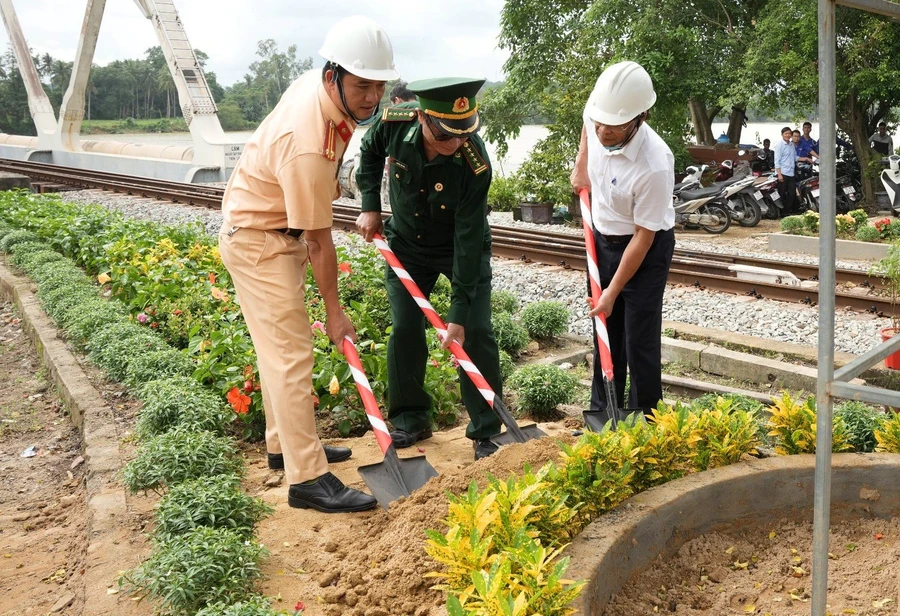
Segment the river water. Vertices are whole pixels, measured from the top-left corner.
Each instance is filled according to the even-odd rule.
[[[509,150],[507,156],[501,160],[497,159],[495,146],[489,142],[485,143],[495,168],[500,174],[507,175],[516,171],[526,159],[537,142],[548,134],[547,127],[540,125],[527,125],[522,127],[519,136],[509,142]],[[153,145],[191,145],[192,141],[189,133],[152,133],[143,134],[88,135],[81,137],[85,140],[110,140]],[[766,122],[764,123],[749,123],[742,131],[741,143],[761,145],[764,138],[769,138],[774,145],[780,137],[780,129],[786,125],[797,129],[801,125],[793,122]],[[358,152],[360,141],[366,129],[358,128],[349,144],[345,157],[346,160]],[[244,143],[253,133],[249,131],[231,132],[225,134],[235,143]],[[727,130],[727,123],[712,123],[713,134],[717,136]],[[812,137],[819,138],[818,122],[813,122]],[[900,141],[895,133],[894,138],[895,145],[900,145]]]

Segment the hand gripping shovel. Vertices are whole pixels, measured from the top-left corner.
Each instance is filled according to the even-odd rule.
[[[614,382],[614,374],[605,315],[601,313],[593,318],[596,331],[600,363],[607,403],[606,411],[584,411],[583,416],[586,427],[591,430],[598,432],[603,430],[607,422],[611,421],[613,430],[617,429],[619,411]],[[591,215],[591,208],[587,189],[582,189],[579,193],[590,283],[592,306],[596,305],[602,295],[596,249],[593,233],[593,223]]]
[[[391,502],[401,497],[407,497],[415,490],[423,486],[429,479],[438,475],[437,471],[429,464],[424,456],[400,459],[394,446],[366,376],[355,346],[349,338],[345,338],[342,345],[344,354],[349,364],[367,416],[384,457],[383,462],[358,467],[358,471],[376,499],[383,508],[388,509]]]
[[[453,341],[450,346],[451,352],[489,405],[508,430],[490,439],[497,445],[501,446],[513,443],[522,443],[532,439],[538,439],[547,435],[535,425],[519,426],[501,399],[495,393],[479,370],[474,364],[458,342]],[[443,321],[382,236],[376,232],[374,242],[383,256],[437,332],[442,341],[446,336],[447,328]]]

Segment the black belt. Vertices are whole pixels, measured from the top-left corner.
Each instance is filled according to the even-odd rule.
[[[284,228],[280,229],[275,229],[273,230],[287,235],[292,237],[297,238],[301,237],[304,232],[305,231],[301,229]]]
[[[600,234],[605,241],[610,244],[628,244],[634,235],[610,235]]]

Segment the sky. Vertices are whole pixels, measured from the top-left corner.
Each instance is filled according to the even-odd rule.
[[[306,0],[174,0],[192,46],[211,56],[206,69],[216,73],[219,83],[228,86],[241,79],[254,59],[258,40],[274,38],[282,51],[296,43],[298,58],[313,57],[314,67],[320,67],[324,62],[317,53],[327,30],[342,17],[362,13],[374,19],[385,28],[393,44],[396,66],[404,80],[446,76],[482,77],[494,81],[502,79],[502,65],[508,54],[496,46],[503,0],[456,0],[452,2],[438,2],[434,0],[328,0],[317,2]],[[26,39],[35,54],[49,53],[56,58],[73,62],[84,15],[85,0],[12,0]],[[142,58],[148,48],[158,44],[154,30],[133,0],[108,0],[93,63],[103,65],[117,59]],[[0,49],[6,49],[10,43],[6,29],[0,30]]]

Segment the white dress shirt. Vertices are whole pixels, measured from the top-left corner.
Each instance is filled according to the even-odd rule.
[[[611,152],[605,149],[597,136],[594,122],[584,113],[584,122],[586,130],[588,158],[588,170],[592,195],[592,217],[595,229],[605,235],[632,235],[636,225],[655,231],[671,229],[676,221],[673,203],[674,177],[674,157],[669,147],[649,125],[643,123],[631,141],[620,150]]]

